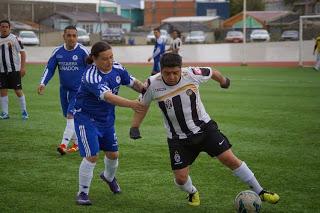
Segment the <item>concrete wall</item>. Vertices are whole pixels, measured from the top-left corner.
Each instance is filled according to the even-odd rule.
[[[299,58],[299,42],[266,42],[262,43],[247,43],[245,49],[243,44],[219,44],[183,45],[181,53],[184,62],[189,63],[199,62],[200,63],[212,63],[213,65],[216,63],[240,63],[244,61],[248,63],[263,62],[298,62]],[[116,60],[122,63],[147,63],[147,59],[151,56],[153,49],[153,45],[144,45],[140,46],[113,46],[114,55]],[[41,62],[45,63],[48,59],[53,51],[54,47],[26,47],[27,59],[28,62]],[[304,61],[314,61],[316,57],[312,55],[314,41],[310,40],[311,41],[304,41],[303,56]],[[153,64],[150,61],[150,66]]]

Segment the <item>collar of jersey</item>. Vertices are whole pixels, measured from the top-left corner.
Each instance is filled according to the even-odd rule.
[[[70,50],[69,50],[66,48],[66,44],[64,42],[64,49],[68,51],[72,51],[76,49],[77,48],[79,44],[77,42],[74,48]]]
[[[96,65],[95,63],[93,64],[100,73],[104,75],[108,74],[112,71],[112,67],[109,71],[105,72],[101,71]]]
[[[1,35],[1,38],[6,38],[10,36],[10,32],[9,35],[4,37]]]

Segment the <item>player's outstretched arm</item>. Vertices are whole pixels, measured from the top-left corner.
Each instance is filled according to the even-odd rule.
[[[139,93],[143,93],[145,91],[145,87],[143,83],[140,81],[136,79],[135,78],[133,85],[132,84],[132,89]]]
[[[225,88],[225,89],[229,88],[230,84],[230,79],[226,77],[225,77],[217,70],[213,70],[213,72],[211,78],[212,79],[218,82],[219,83],[221,88]]]
[[[117,95],[112,94],[112,92],[108,92],[104,93],[104,100],[112,104],[117,106],[130,108],[134,110],[136,112],[140,112],[144,111],[145,106],[137,100],[130,100]]]

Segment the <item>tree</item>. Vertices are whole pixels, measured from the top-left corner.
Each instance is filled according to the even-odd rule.
[[[247,10],[250,11],[263,11],[265,8],[265,4],[263,0],[248,0],[246,1],[247,5]],[[231,0],[230,3],[230,10],[231,16],[235,15],[243,11],[243,0]]]

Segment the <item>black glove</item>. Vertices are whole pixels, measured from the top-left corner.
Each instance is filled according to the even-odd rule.
[[[220,87],[225,89],[229,88],[230,84],[230,79],[226,77],[226,82],[224,84],[220,84]]]
[[[140,139],[141,137],[140,133],[139,128],[135,127],[131,127],[130,130],[129,134],[131,139],[137,140],[135,139]]]

